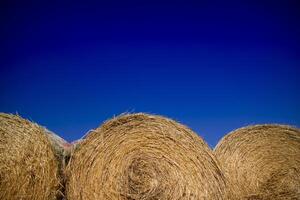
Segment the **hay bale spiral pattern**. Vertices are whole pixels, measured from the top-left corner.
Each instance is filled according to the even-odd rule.
[[[72,155],[67,170],[67,183],[66,187],[68,200],[123,199],[131,200],[136,199],[142,200],[159,199],[216,199],[220,200],[225,199],[226,193],[226,184],[217,162],[214,158],[210,149],[204,141],[188,128],[172,120],[158,116],[142,114],[138,113],[119,116],[105,123],[100,127],[93,131],[77,146]]]
[[[285,200],[300,200],[300,130],[289,126],[279,125],[256,125],[242,128],[232,132],[225,136],[218,144],[215,149],[215,154],[221,163],[225,171],[225,175],[231,182],[234,187],[233,192],[242,199]]]
[[[59,175],[59,166],[57,158],[49,140],[45,133],[43,128],[18,116],[8,114],[0,113],[0,200],[55,200],[59,195],[60,182]]]

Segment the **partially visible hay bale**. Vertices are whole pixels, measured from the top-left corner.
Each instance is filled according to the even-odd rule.
[[[143,114],[130,114],[123,115],[106,122],[100,127],[93,131],[83,139],[74,151],[67,167],[67,193],[66,195],[68,200],[120,199],[129,200],[138,199],[142,200],[159,199],[217,199],[219,200],[226,199],[226,183],[216,161],[213,156],[211,151],[204,141],[188,128],[172,120],[158,116]]]
[[[230,180],[234,187],[233,192],[242,199],[254,199],[273,200],[286,199],[293,200],[300,199],[300,130],[289,126],[277,125],[257,125],[239,129],[228,134],[219,142],[215,149],[215,154],[224,168],[226,177]]]
[[[59,191],[60,187],[59,168],[59,162],[49,139],[45,133],[45,129],[33,123],[15,115],[0,113],[0,200],[53,200],[57,199],[60,195]]]

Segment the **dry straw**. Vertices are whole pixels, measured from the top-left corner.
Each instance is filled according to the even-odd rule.
[[[232,182],[234,187],[233,192],[242,199],[284,200],[300,200],[300,130],[289,126],[277,125],[256,125],[242,128],[232,132],[223,138],[218,144],[215,149],[215,154],[224,168],[226,177]]]
[[[45,133],[45,129],[33,123],[15,115],[0,113],[0,200],[53,200],[61,198],[59,191],[60,187],[58,155],[54,150],[49,139]]]
[[[123,115],[106,122],[100,127],[90,133],[86,137],[75,149],[71,157],[67,170],[67,200],[92,200],[99,199],[103,200],[108,199],[112,200],[121,199],[135,200],[176,199],[199,199],[220,200],[225,199],[226,185],[224,178],[210,149],[204,141],[188,128],[172,120],[163,117],[138,113]]]

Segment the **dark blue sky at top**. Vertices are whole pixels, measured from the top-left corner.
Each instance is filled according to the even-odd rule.
[[[167,116],[186,124],[199,134],[212,146],[226,133],[242,126],[259,123],[282,123],[300,126],[300,7],[297,1],[172,1],[104,1],[84,1],[80,3],[74,1],[54,2],[37,1],[39,2],[6,1],[1,3],[1,34],[0,87],[1,91],[0,112],[17,113],[47,127],[69,141],[78,139],[90,129],[97,127],[105,120],[124,112],[145,112]]]

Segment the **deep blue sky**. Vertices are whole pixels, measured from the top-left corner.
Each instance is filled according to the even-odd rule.
[[[1,91],[0,108],[2,112],[18,113],[43,125],[70,141],[78,139],[90,129],[95,128],[106,119],[126,111],[145,112],[168,116],[189,126],[203,137],[212,147],[226,133],[242,126],[258,123],[282,123],[300,126],[300,7],[297,1],[212,1],[164,1],[122,1],[73,3],[76,1],[53,3],[37,3],[6,1],[1,3],[1,34],[0,87]]]

